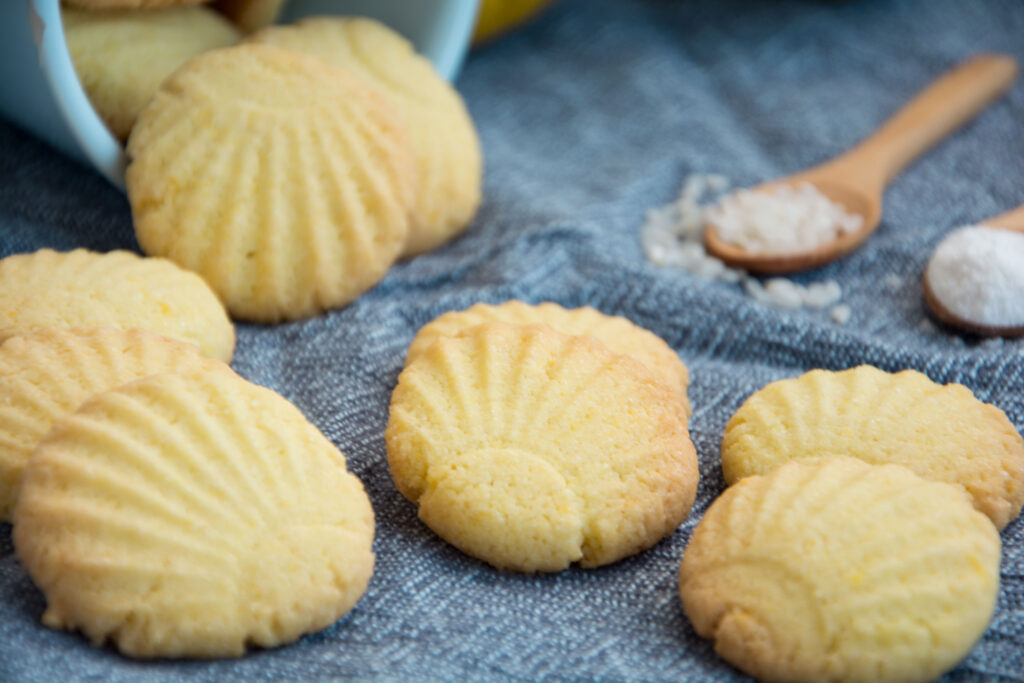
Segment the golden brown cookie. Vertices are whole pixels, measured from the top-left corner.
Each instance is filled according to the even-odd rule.
[[[169,79],[141,115],[128,143],[127,187],[139,243],[147,254],[164,256],[203,276],[235,317],[264,322],[298,319],[347,304],[379,281],[402,250],[408,228],[408,213],[415,186],[415,168],[404,132],[387,103],[355,77],[316,58],[271,46],[250,44],[206,53],[192,60]]]
[[[112,326],[124,329],[141,328],[170,338],[197,344],[203,354],[227,362],[231,360],[235,341],[234,329],[222,305],[203,279],[165,259],[141,257],[125,250],[101,253],[78,249],[68,253],[42,249],[33,253],[12,255],[0,260],[0,341],[44,328],[78,328]]]
[[[908,370],[893,375],[867,365],[839,372],[814,370],[796,378],[772,383],[749,397],[727,424],[722,446],[723,475],[729,484],[752,474],[764,474],[790,460],[806,460],[843,455],[856,457],[872,464],[902,464],[924,478],[962,485],[973,498],[975,506],[1001,529],[1019,514],[1024,498],[1024,442],[1002,411],[975,398],[969,389],[959,384],[938,385],[919,372]]]
[[[0,346],[0,393],[4,398],[0,408],[0,521],[10,521],[25,465],[32,451],[57,420],[72,413],[90,396],[151,374],[200,368],[215,362],[200,356],[198,347],[140,330],[125,331],[110,327],[74,330],[57,328],[40,330],[23,337],[12,337]]]
[[[586,568],[606,564],[644,550],[674,530],[690,511],[698,479],[697,461],[675,393],[634,358],[616,355],[594,339],[560,334],[545,326],[520,326],[492,323],[439,339],[404,369],[393,394],[386,436],[389,468],[401,494],[418,504],[421,520],[457,548],[502,569],[529,572],[562,570],[575,561]]]
[[[440,316],[421,328],[411,343],[406,358],[406,364],[411,363],[425,351],[438,337],[453,336],[470,327],[490,322],[502,322],[521,325],[544,324],[563,334],[591,337],[602,343],[614,353],[631,356],[645,365],[657,376],[663,378],[677,393],[688,417],[691,411],[686,392],[689,382],[689,371],[676,354],[661,338],[623,317],[606,315],[590,307],[567,309],[548,301],[533,306],[515,299],[498,305],[478,303],[463,311],[451,311]]]
[[[52,628],[79,629],[96,645],[112,641],[122,653],[135,657],[218,657],[242,655],[247,646],[274,647],[328,626],[352,608],[364,591],[372,571],[373,511],[358,479],[347,472],[344,457],[296,408],[272,391],[247,383],[222,364],[199,372],[153,375],[92,398],[71,416],[57,422],[29,460],[14,517],[14,543],[18,558],[48,600],[43,622]]]
[[[189,6],[147,10],[96,11],[65,8],[61,11],[65,37],[78,77],[96,111],[117,138],[126,140],[140,112],[149,102],[167,77],[191,58],[206,51],[235,44],[242,36],[224,17],[205,7]]]
[[[747,477],[725,491],[706,512],[686,547],[680,573],[680,593],[685,612],[699,635],[713,639],[718,654],[748,674],[765,681],[862,681],[874,683],[932,681],[956,664],[982,636],[993,613],[999,589],[1000,537],[990,520],[975,510],[961,488],[925,480],[898,465],[874,466],[853,458],[835,457],[813,463],[791,462],[764,476]]]
[[[276,26],[250,36],[248,40],[306,52],[351,71],[384,95],[393,106],[408,131],[418,170],[418,190],[413,210],[409,237],[402,255],[411,256],[434,249],[463,231],[470,223],[480,202],[482,178],[482,154],[474,125],[458,92],[438,74],[428,60],[417,54],[406,39],[381,23],[367,18],[315,17],[301,20],[289,26]]]

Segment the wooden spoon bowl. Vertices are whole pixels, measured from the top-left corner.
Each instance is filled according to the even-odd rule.
[[[993,326],[980,324],[966,319],[950,311],[936,296],[930,283],[927,268],[922,278],[923,288],[923,297],[928,308],[937,320],[949,326],[980,336],[990,336],[1013,337],[1024,336],[1024,324],[1011,326]],[[1024,233],[1024,205],[1016,209],[987,220],[979,223],[988,227]]]
[[[751,253],[722,239],[714,225],[705,226],[704,241],[708,252],[730,266],[761,274],[790,273],[822,266],[851,252],[863,244],[878,227],[882,210],[882,197],[885,187],[912,161],[963,125],[1010,88],[1018,76],[1019,68],[1015,59],[1001,55],[981,55],[969,59],[948,72],[920,93],[868,138],[839,157],[801,173],[757,186],[755,190],[769,190],[780,185],[809,182],[826,196],[862,218],[860,229],[803,252],[787,253]]]
[[[927,277],[923,277],[923,297],[928,308],[936,319],[944,324],[975,335],[985,337],[996,336],[1009,338],[1024,336],[1024,325],[1016,326],[989,326],[976,323],[966,320],[948,310],[935,295],[930,286]]]
[[[707,226],[704,235],[705,246],[708,252],[733,267],[738,267],[756,274],[782,274],[802,271],[822,266],[855,250],[863,244],[877,228],[880,223],[882,208],[880,192],[876,197],[864,192],[862,188],[846,184],[823,173],[818,177],[812,177],[812,172],[787,179],[757,186],[754,191],[770,191],[784,184],[791,183],[809,182],[829,199],[843,206],[847,212],[862,217],[862,224],[858,230],[841,235],[834,240],[804,252],[782,253],[751,253],[739,246],[723,240],[712,223]]]

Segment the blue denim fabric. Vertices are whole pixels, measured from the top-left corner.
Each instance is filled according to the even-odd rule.
[[[868,362],[888,370],[914,367],[940,382],[962,382],[1024,428],[1024,341],[981,342],[927,327],[919,280],[930,250],[949,229],[1024,204],[1024,84],[905,172],[887,192],[884,222],[864,250],[798,280],[837,279],[853,317],[839,326],[822,311],[775,311],[746,298],[736,286],[710,282],[646,264],[637,239],[645,208],[671,201],[685,173],[722,172],[744,185],[806,167],[848,148],[944,69],[976,51],[1004,51],[1024,61],[1024,4],[1016,0],[724,0],[660,1],[562,0],[539,22],[472,55],[458,83],[478,126],[486,156],[485,203],[466,235],[436,252],[396,266],[381,284],[349,307],[309,321],[268,327],[240,325],[235,367],[243,376],[286,395],[341,449],[372,500],[377,515],[376,570],[367,593],[351,613],[330,628],[291,645],[229,661],[140,663],[39,625],[45,601],[15,561],[7,525],[0,526],[0,681],[315,680],[346,677],[386,680],[742,680],[694,634],[677,599],[677,568],[694,525],[723,486],[718,450],[725,422],[746,397],[768,382],[818,367],[837,369]],[[696,508],[676,533],[647,552],[605,568],[539,576],[506,575],[460,553],[429,532],[390,481],[383,438],[389,400],[408,344],[419,326],[443,311],[514,298],[594,307],[630,318],[665,338],[691,368],[692,431],[702,475]],[[69,162],[17,129],[0,123],[0,255],[46,247],[137,248],[125,199],[95,173]],[[997,611],[984,638],[947,680],[1019,680],[1024,670],[1024,522],[1018,519],[1004,531],[1003,576]]]

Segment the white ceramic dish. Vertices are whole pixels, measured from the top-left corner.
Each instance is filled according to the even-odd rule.
[[[28,130],[71,157],[92,166],[114,184],[123,189],[125,160],[124,148],[110,133],[92,107],[77,77],[64,39],[59,0],[0,0],[0,115]],[[420,53],[430,59],[445,78],[452,80],[458,72],[470,41],[478,0],[290,0],[280,21],[284,24],[300,17],[321,14],[347,14],[373,17],[389,25],[410,39]]]

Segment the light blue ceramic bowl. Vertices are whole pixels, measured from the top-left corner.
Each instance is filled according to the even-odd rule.
[[[125,153],[119,141],[110,134],[91,105],[76,76],[64,38],[58,0],[0,0],[0,115],[25,128],[66,154],[96,169],[119,188],[124,186]],[[388,24],[411,40],[419,52],[429,58],[444,77],[451,80],[458,72],[470,41],[478,0],[289,0],[280,22],[286,23],[300,17],[321,14],[343,14],[369,16]]]

